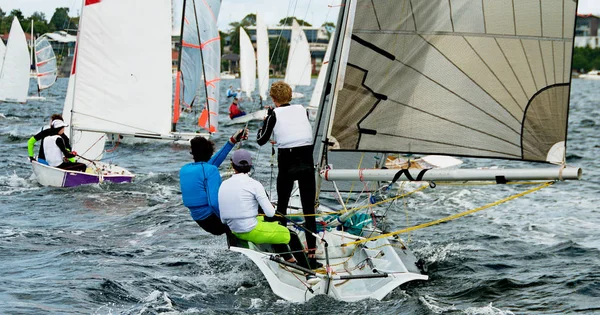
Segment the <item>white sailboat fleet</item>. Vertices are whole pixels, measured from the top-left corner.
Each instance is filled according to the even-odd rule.
[[[568,165],[565,160],[571,60],[576,9],[575,1],[550,0],[541,2],[517,0],[511,2],[489,1],[484,5],[478,1],[456,3],[400,0],[388,3],[359,0],[343,0],[324,85],[332,86],[322,94],[316,119],[314,156],[318,157],[318,189],[338,193],[343,187],[362,186],[369,181],[490,181],[500,184],[522,180],[558,181],[580,179],[582,170]],[[286,263],[272,253],[268,247],[251,244],[232,244],[230,249],[244,254],[258,266],[275,294],[288,300],[302,302],[322,293],[346,302],[370,298],[381,299],[401,284],[411,281],[428,279],[416,264],[417,260],[398,235],[414,227],[388,233],[379,229],[381,223],[350,224],[352,216],[364,214],[371,219],[371,207],[349,209],[343,204],[339,213],[319,207],[325,231],[308,231],[319,234],[317,258],[326,267],[315,272]],[[364,169],[376,153],[436,154],[553,163],[555,167],[523,169]],[[315,274],[321,281],[313,285],[306,283],[302,274]]]
[[[255,83],[258,75],[258,82],[259,96],[261,100],[260,104],[267,101],[267,91],[269,88],[269,42],[267,29],[261,14],[256,14],[256,55],[249,37],[244,29],[240,26],[240,76],[242,92],[245,92],[248,99],[252,100],[251,94],[257,88]],[[234,118],[226,122],[225,125],[245,123],[254,120],[263,120],[267,113],[267,109],[262,109],[254,110],[254,108],[246,108],[251,111],[246,113],[246,115]]]
[[[15,16],[12,22],[8,41],[6,47],[0,42],[0,102],[6,102],[25,103],[27,99],[27,95],[29,86],[29,72],[30,68],[29,55],[25,34],[17,18]]]

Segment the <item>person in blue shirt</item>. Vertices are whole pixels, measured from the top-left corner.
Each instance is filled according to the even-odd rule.
[[[238,95],[238,93],[233,90],[233,86],[231,85],[230,84],[229,88],[226,93],[227,98],[233,98],[231,97],[236,98]]]
[[[235,144],[247,138],[248,129],[239,129],[219,151],[213,154],[215,143],[201,136],[196,137],[190,140],[191,147],[191,151],[194,161],[183,166],[180,171],[180,186],[182,194],[183,203],[190,211],[191,216],[202,229],[214,235],[221,235],[229,231],[228,226],[222,223],[219,214],[218,197],[218,193],[221,182],[221,178],[218,168],[224,160]]]

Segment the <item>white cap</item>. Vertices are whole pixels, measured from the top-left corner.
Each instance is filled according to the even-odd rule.
[[[58,119],[52,121],[51,125],[53,129],[58,129],[69,126],[63,121]]]

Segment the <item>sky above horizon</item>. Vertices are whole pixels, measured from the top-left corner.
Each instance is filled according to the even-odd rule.
[[[229,30],[229,23],[233,22],[237,22],[244,18],[247,14],[259,12],[262,14],[267,26],[277,25],[279,21],[287,16],[293,16],[305,20],[313,25],[319,26],[326,22],[336,22],[340,0],[222,0],[221,8],[219,18],[219,29],[225,31]],[[69,16],[78,16],[81,9],[82,0],[0,0],[0,8],[7,13],[14,9],[20,9],[25,17],[29,17],[36,11],[40,11],[44,13],[48,22],[54,13],[56,8],[61,7],[65,7],[69,8]],[[181,12],[176,5],[175,12]]]
[[[315,26],[319,26],[326,22],[336,22],[340,0],[222,0],[221,10],[219,17],[219,29],[225,31],[229,30],[229,23],[239,21],[248,14],[258,12],[262,13],[267,26],[277,25],[279,20],[287,16],[295,16],[308,22]],[[7,13],[14,9],[20,9],[24,16],[28,17],[36,11],[40,11],[45,13],[47,20],[51,18],[54,12],[57,7],[68,7],[70,12],[70,16],[78,16],[81,8],[82,0],[0,0],[0,8]],[[600,15],[600,0],[579,0],[578,13]]]

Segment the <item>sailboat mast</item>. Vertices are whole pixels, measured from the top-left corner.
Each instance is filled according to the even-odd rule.
[[[171,131],[176,133],[177,120],[175,116],[180,114],[179,112],[175,113],[174,111],[179,111],[180,106],[179,105],[181,101],[180,93],[181,75],[181,63],[183,51],[183,38],[185,17],[186,7],[186,0],[183,0],[182,15],[181,19],[180,34],[179,46],[178,55],[177,69],[175,91],[175,98],[173,106],[173,117]]]
[[[195,0],[192,0],[194,5],[194,14],[196,23],[196,27],[200,46],[199,51],[200,49],[200,59],[201,57],[202,68],[203,82],[206,99],[206,108],[208,117],[207,122],[208,120],[208,127],[209,133],[211,129],[210,114],[210,110],[209,99],[208,101],[209,96],[206,82],[207,78],[205,68],[204,58],[202,50],[202,40],[198,24],[198,19],[196,7],[195,2]]]
[[[342,51],[342,44],[343,36],[346,32],[346,26],[349,13],[349,0],[342,0],[338,17],[336,30],[334,36],[332,46],[332,52],[324,81],[326,85],[320,98],[319,104],[319,108],[317,113],[313,141],[313,147],[320,146],[317,151],[318,155],[317,165],[319,170],[324,169],[327,163],[326,155],[328,148],[328,141],[329,116],[332,111],[333,99],[332,92],[335,93],[337,81],[331,79],[336,78],[340,67],[340,62]],[[316,173],[317,192],[316,197],[318,199],[322,178]],[[327,106],[325,106],[325,100],[328,95],[329,97]],[[319,136],[320,131],[323,133]],[[336,66],[334,67],[334,62]]]

